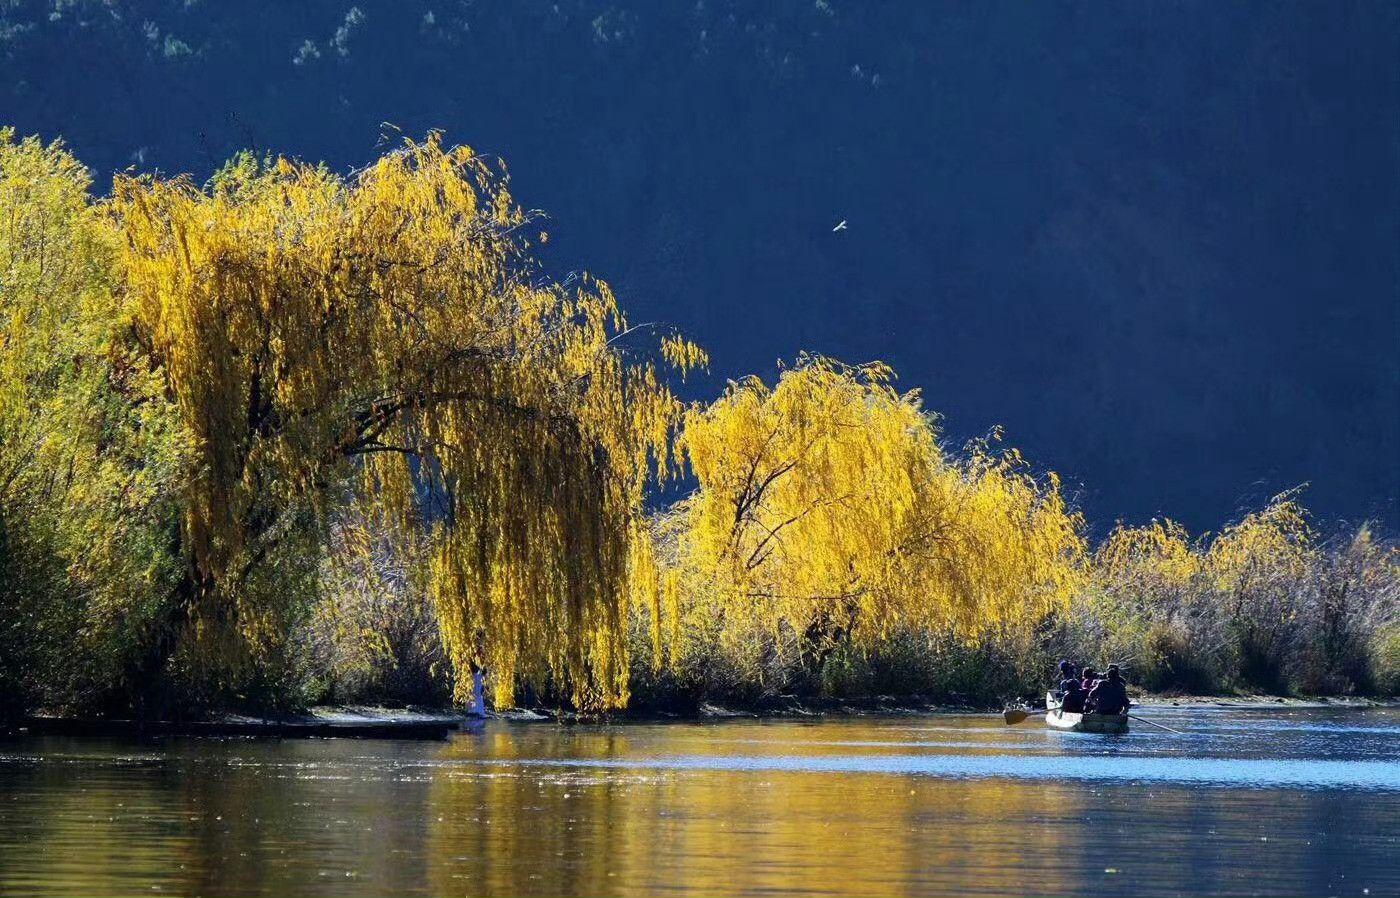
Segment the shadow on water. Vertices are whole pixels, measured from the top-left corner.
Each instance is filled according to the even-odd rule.
[[[712,894],[716,893],[1117,894],[1397,894],[1400,885],[1400,714],[1377,712],[1273,715],[1164,713],[1156,718],[1189,734],[1135,732],[1123,738],[1060,733],[1029,724],[1007,729],[986,717],[960,717],[568,727],[491,724],[442,744],[309,740],[276,742],[181,740],[141,743],[48,738],[0,742],[0,894],[15,895],[168,891],[207,894]]]

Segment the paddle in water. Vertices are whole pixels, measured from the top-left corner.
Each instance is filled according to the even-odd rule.
[[[1127,715],[1132,719],[1158,728],[1177,735],[1187,735],[1186,733],[1154,722],[1132,714]]]
[[[1040,712],[1033,710],[1008,708],[1004,710],[1003,715],[1004,722],[1008,725],[1013,725],[1021,723],[1029,717]]]

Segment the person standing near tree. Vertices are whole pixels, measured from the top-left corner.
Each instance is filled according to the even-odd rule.
[[[473,683],[472,692],[472,701],[467,713],[474,717],[486,717],[486,710],[484,700],[484,670],[473,662],[470,669]]]

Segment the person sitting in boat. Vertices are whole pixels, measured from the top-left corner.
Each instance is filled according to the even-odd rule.
[[[1071,679],[1078,680],[1074,666],[1069,660],[1061,660],[1058,665],[1059,677],[1059,681],[1056,687],[1056,692],[1062,692],[1065,688],[1066,682]]]
[[[1067,713],[1083,713],[1085,709],[1086,693],[1083,689],[1080,680],[1074,677],[1070,677],[1061,683],[1061,689],[1059,694],[1062,710]]]
[[[1087,666],[1083,668],[1082,675],[1081,686],[1086,694],[1092,690],[1099,679],[1096,671],[1091,667]]]
[[[1085,707],[1092,713],[1117,715],[1127,712],[1130,704],[1125,685],[1117,665],[1110,665],[1105,678],[1098,681],[1085,699]]]
[[[1058,670],[1060,677],[1059,681],[1052,692],[1057,700],[1062,700],[1068,692],[1079,693],[1081,702],[1083,693],[1078,675],[1072,662],[1063,659],[1058,666]]]

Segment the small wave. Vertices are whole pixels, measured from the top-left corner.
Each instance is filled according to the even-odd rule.
[[[465,765],[592,768],[640,770],[824,773],[857,773],[965,778],[1009,777],[1018,779],[1095,781],[1101,783],[1195,783],[1244,788],[1300,787],[1400,791],[1400,765],[1383,761],[1362,761],[1078,756],[1057,762],[1015,755],[962,756],[928,755],[838,756],[806,757],[790,756],[682,756],[646,759],[467,761]]]

